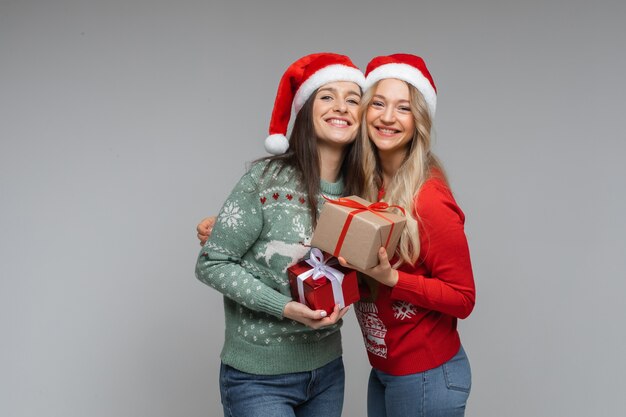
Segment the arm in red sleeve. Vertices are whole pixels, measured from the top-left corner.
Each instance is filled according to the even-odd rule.
[[[448,187],[441,180],[431,179],[424,184],[416,199],[416,209],[419,214],[420,236],[420,258],[414,266],[402,265],[398,271],[398,281],[391,294],[392,298],[409,302],[416,305],[463,319],[471,314],[475,301],[475,288],[467,240],[464,231],[464,214],[456,203]]]

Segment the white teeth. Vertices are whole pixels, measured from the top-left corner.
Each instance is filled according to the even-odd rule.
[[[348,122],[344,120],[335,119],[332,119],[328,120],[329,123],[334,125],[343,126],[347,126],[348,124]]]
[[[379,129],[380,131],[385,134],[395,134],[396,132],[395,130],[380,128]]]

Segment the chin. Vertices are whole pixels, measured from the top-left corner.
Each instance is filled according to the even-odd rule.
[[[343,135],[341,136],[336,136],[328,138],[327,140],[329,143],[340,144],[348,144],[352,142],[352,141],[356,139],[356,135]]]

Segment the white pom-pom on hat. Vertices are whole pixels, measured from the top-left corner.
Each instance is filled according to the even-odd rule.
[[[281,134],[273,134],[266,137],[264,144],[265,150],[269,153],[275,155],[283,154],[288,150],[289,146],[288,140],[285,135]]]

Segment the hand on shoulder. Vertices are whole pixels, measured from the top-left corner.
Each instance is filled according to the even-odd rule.
[[[200,242],[200,245],[204,245],[210,236],[213,228],[215,224],[216,218],[215,216],[211,216],[203,219],[197,226],[197,236]]]

